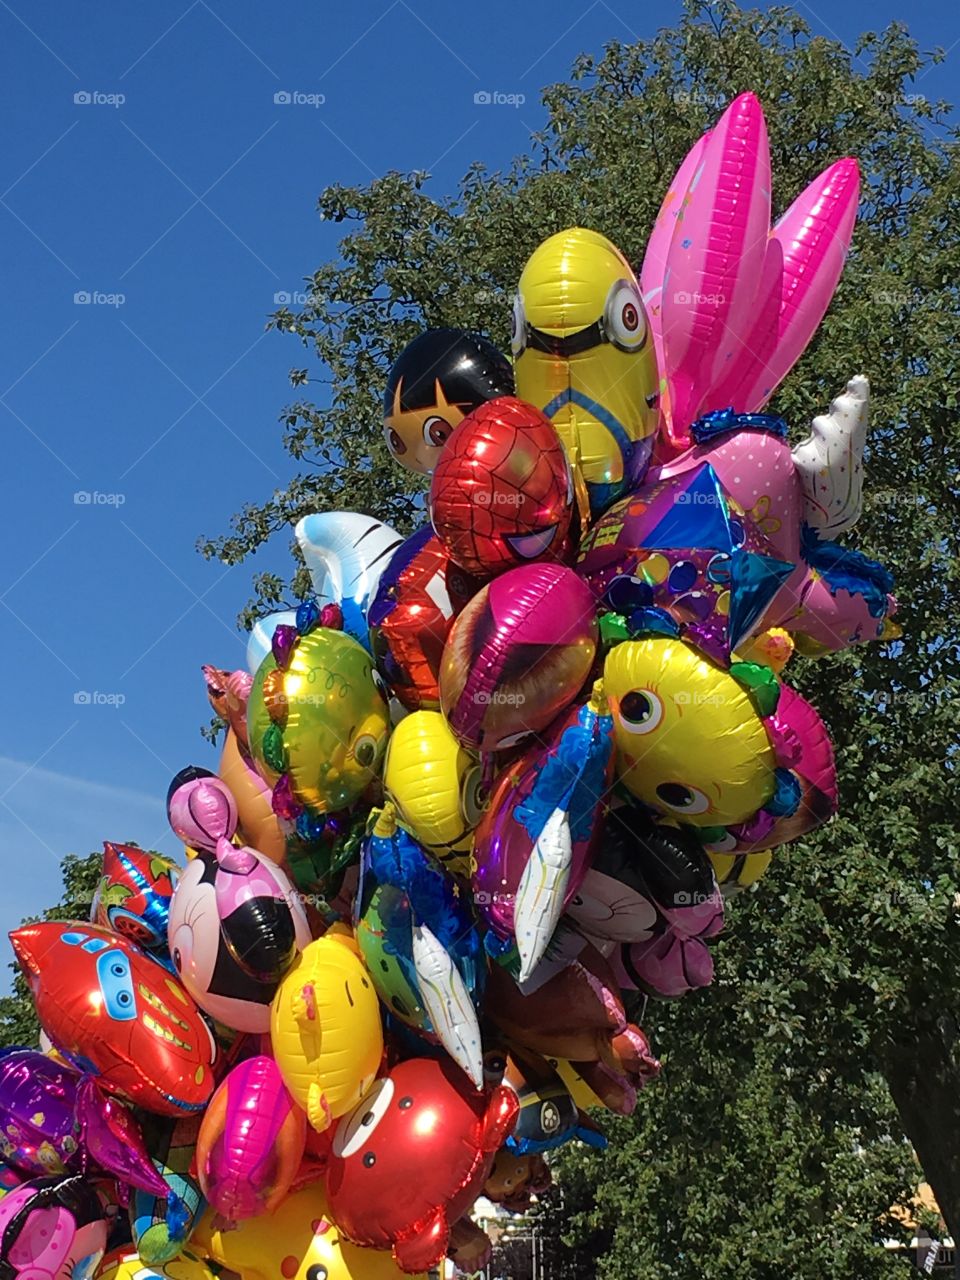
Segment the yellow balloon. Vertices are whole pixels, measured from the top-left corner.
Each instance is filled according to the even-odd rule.
[[[271,1046],[287,1087],[304,1110],[314,1128],[321,1132],[360,1101],[375,1079],[383,1053],[383,1035],[378,998],[350,931],[334,925],[324,936],[308,945],[280,984],[271,1008]]]
[[[384,785],[397,810],[398,819],[423,847],[455,871],[469,874],[474,829],[481,817],[485,800],[481,768],[475,756],[460,745],[452,733],[442,713],[434,711],[416,711],[402,719],[391,735],[384,771]]]
[[[729,897],[757,882],[764,875],[772,860],[772,850],[739,855],[713,851],[708,848],[707,852],[714,869],[718,883],[721,887],[725,897]]]
[[[247,709],[250,748],[260,773],[272,785],[286,772],[297,801],[319,813],[333,812],[354,803],[377,774],[384,755],[389,729],[389,712],[376,677],[371,656],[349,634],[319,626],[298,640],[284,669],[278,668],[272,652],[265,657],[254,678]]]
[[[549,1058],[549,1063],[557,1072],[578,1108],[584,1110],[595,1107],[605,1108],[604,1103],[577,1071],[571,1062],[565,1059],[559,1059]]]
[[[399,1280],[404,1274],[397,1266],[389,1251],[376,1251],[355,1246],[344,1240],[327,1214],[327,1206],[320,1184],[313,1184],[287,1197],[274,1213],[242,1221],[235,1228],[222,1231],[213,1229],[213,1211],[207,1209],[190,1243],[217,1263],[241,1274],[244,1280],[337,1280]]]
[[[618,772],[628,789],[658,814],[698,827],[730,826],[747,821],[774,795],[776,759],[763,721],[746,686],[682,640],[654,636],[618,644],[608,653],[604,668],[604,684],[614,718]],[[774,681],[768,669],[742,664]]]
[[[202,1259],[187,1249],[174,1260],[161,1264],[149,1264],[142,1261],[138,1253],[121,1249],[110,1254],[105,1258],[96,1274],[98,1280],[216,1280],[216,1276]]]
[[[638,281],[625,257],[606,237],[585,228],[572,228],[550,237],[535,250],[520,276],[513,328],[517,395],[541,409],[556,427],[570,459],[585,479],[593,513],[598,514],[638,481],[646,468],[658,419],[658,373],[654,348]]]

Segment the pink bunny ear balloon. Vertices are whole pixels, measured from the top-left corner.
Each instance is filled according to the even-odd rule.
[[[708,131],[691,148],[674,177],[664,198],[648,242],[641,272],[641,286],[660,373],[660,400],[661,430],[669,436],[671,429],[669,386],[665,373],[666,366],[663,344],[663,295],[667,280],[669,251],[675,228],[683,220],[691,198],[691,190],[697,185],[702,169],[702,158],[712,131]]]
[[[774,338],[767,351],[757,346],[757,356],[729,400],[716,401],[716,408],[731,403],[743,412],[755,412],[764,406],[806,347],[825,314],[840,277],[852,237],[859,198],[859,165],[849,156],[836,162],[816,177],[785,212],[772,231],[767,252],[776,251],[782,262]]]
[[[705,394],[739,352],[737,336],[749,327],[762,268],[770,222],[770,160],[766,126],[760,102],[751,92],[732,101],[706,142],[695,177],[687,191],[683,216],[676,219],[669,249],[662,298],[662,340],[669,387],[673,441],[677,447],[689,442],[686,430],[699,414]]]

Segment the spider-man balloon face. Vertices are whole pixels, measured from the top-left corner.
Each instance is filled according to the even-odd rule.
[[[468,572],[487,578],[516,565],[544,559],[562,560],[569,549],[568,538],[574,506],[573,480],[562,445],[551,423],[537,408],[513,397],[503,396],[479,406],[465,418],[448,439],[436,467],[430,491],[430,507],[434,529],[453,560]]]

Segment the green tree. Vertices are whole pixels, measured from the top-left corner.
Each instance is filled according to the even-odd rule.
[[[769,1129],[789,1123],[816,1148],[814,1126],[837,1136],[836,1163],[852,1134],[881,1124],[876,1079],[882,1076],[955,1238],[960,1238],[960,1046],[958,1042],[958,785],[953,752],[957,724],[960,430],[956,413],[960,350],[960,169],[955,163],[958,137],[945,105],[923,97],[924,76],[941,54],[923,55],[902,25],[862,37],[854,50],[819,36],[789,7],[744,12],[731,3],[690,0],[678,25],[647,40],[579,58],[568,81],[545,90],[548,121],[526,155],[501,174],[473,164],[453,195],[431,194],[427,174],[388,174],[365,187],[329,187],[319,198],[320,214],[345,226],[340,256],[309,275],[310,305],[274,316],[275,327],[298,338],[311,363],[290,376],[303,397],[314,366],[332,381],[324,404],[298,398],[283,414],[284,439],[297,470],[287,489],[241,509],[227,535],[202,542],[203,554],[237,564],[310,509],[366,509],[406,529],[423,517],[417,482],[392,464],[380,436],[379,397],[389,362],[422,326],[479,327],[506,345],[511,294],[525,258],[545,235],[576,222],[604,231],[638,264],[660,200],[684,152],[734,94],[753,88],[768,109],[777,209],[782,210],[821,168],[846,153],[859,157],[865,179],[860,221],[843,280],[820,332],[773,402],[799,433],[856,371],[871,375],[874,391],[866,508],[857,544],[890,565],[898,578],[903,639],[792,667],[792,677],[823,711],[838,748],[842,815],[813,838],[779,855],[762,886],[733,904],[719,953],[720,981],[706,996],[651,1015],[656,1042],[671,1055],[671,1075],[713,1082],[712,1101],[701,1109],[714,1133],[731,1083],[709,1073],[736,1037],[749,1064],[763,1051],[766,1074],[755,1081],[757,1099],[774,1099],[764,1081],[775,1076],[786,1112]],[[246,620],[306,586],[301,570],[290,583],[261,574]],[[692,1139],[674,1112],[654,1101],[661,1142],[650,1159]],[[635,1167],[616,1158],[596,1170],[598,1203],[609,1183],[638,1182]],[[733,1241],[730,1195],[711,1219]],[[699,1162],[691,1158],[689,1175],[703,1195]],[[724,1275],[749,1274],[732,1263]]]
[[[31,923],[33,919],[52,920],[88,920],[94,895],[100,879],[102,862],[102,851],[82,857],[74,854],[67,854],[62,863],[63,896],[60,902],[47,910],[41,915],[23,923]],[[33,1046],[37,1044],[40,1030],[27,984],[17,964],[10,964],[14,974],[12,994],[0,998],[0,1047],[16,1045]]]

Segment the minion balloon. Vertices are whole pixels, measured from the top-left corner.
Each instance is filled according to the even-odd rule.
[[[570,459],[584,479],[594,517],[638,483],[648,465],[658,420],[658,368],[639,283],[623,255],[604,235],[582,228],[573,228],[551,236],[537,248],[523,269],[514,306],[512,340],[518,396],[539,407],[556,427]]]

